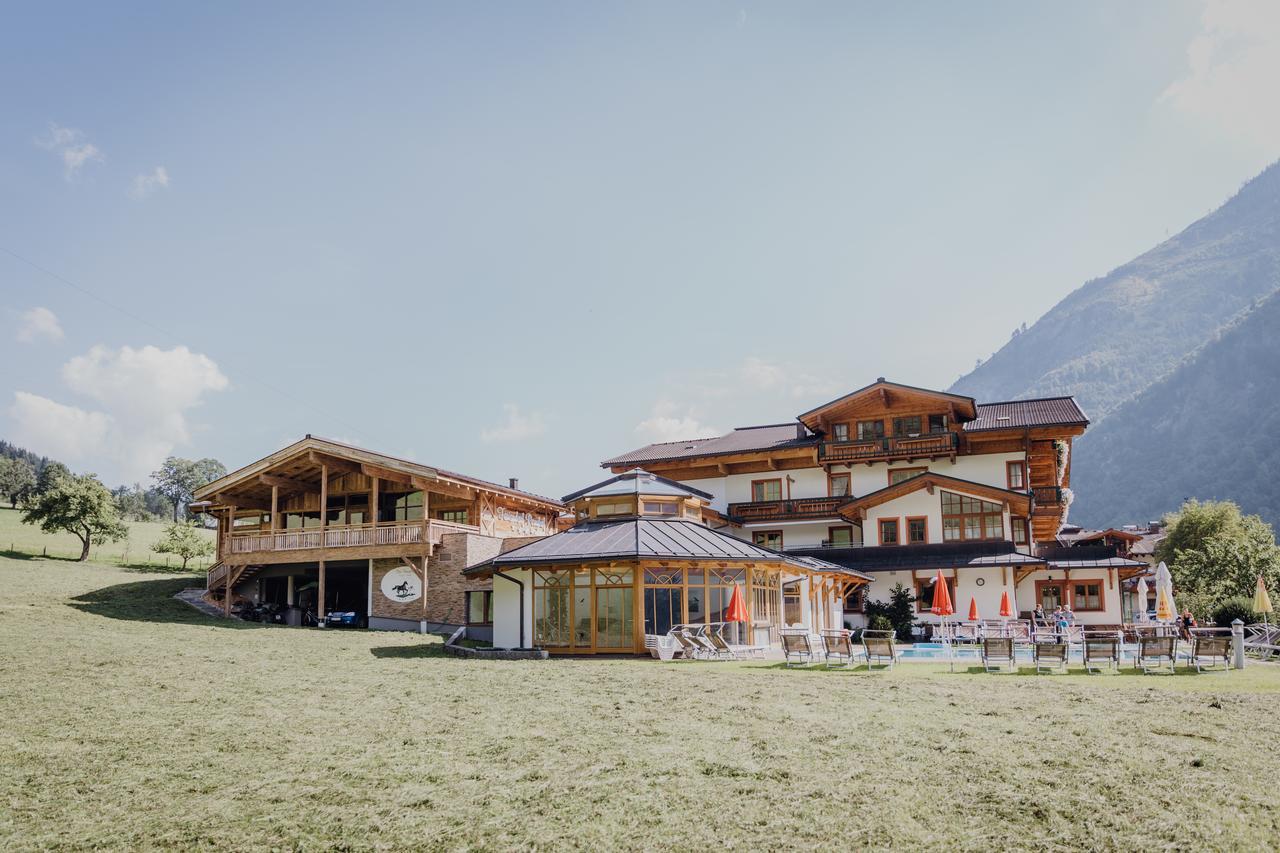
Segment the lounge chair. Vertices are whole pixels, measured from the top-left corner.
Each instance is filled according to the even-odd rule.
[[[1051,672],[1056,669],[1065,672],[1067,667],[1068,646],[1065,642],[1051,641],[1049,642],[1038,642],[1034,644],[1034,660],[1036,673]]]
[[[670,634],[680,646],[686,659],[704,659],[708,656],[703,645],[697,642],[689,630],[681,626],[672,627]]]
[[[813,653],[807,633],[789,633],[783,632],[781,636],[782,647],[784,655],[785,666],[789,667],[796,663],[803,665],[810,663],[813,658]]]
[[[896,647],[893,631],[880,631],[864,630],[862,637],[863,648],[869,669],[878,663],[889,669],[898,662],[899,657]]]
[[[1000,672],[1006,665],[1011,672],[1016,670],[1016,663],[1014,657],[1014,646],[1012,638],[1004,637],[994,637],[984,639],[982,647],[982,661],[986,672]]]
[[[953,641],[957,643],[966,643],[975,644],[979,642],[984,629],[981,623],[967,623],[954,625]]]
[[[650,652],[653,658],[664,661],[669,661],[683,654],[683,647],[673,635],[657,635],[645,634],[645,646]]]
[[[851,639],[851,632],[845,630],[833,629],[823,631],[821,637],[826,665],[830,667],[833,657],[838,662],[843,662],[846,667],[852,666],[855,658],[861,652],[854,649]]]
[[[1144,674],[1160,671],[1167,660],[1170,674],[1175,671],[1176,645],[1177,641],[1176,637],[1170,636],[1157,637],[1153,636],[1140,636],[1139,641],[1139,649],[1135,661],[1135,669],[1140,668]]]
[[[1100,637],[1093,637],[1085,636],[1083,651],[1086,672],[1102,672],[1104,665],[1108,665],[1113,671],[1119,668],[1119,641],[1116,636]]]
[[[1207,670],[1226,672],[1231,667],[1231,639],[1227,637],[1194,635],[1191,656],[1191,661],[1198,673]]]
[[[1008,631],[1007,636],[1014,640],[1015,644],[1029,644],[1032,640],[1032,632],[1031,623],[1026,620],[1013,620],[1008,623]]]
[[[755,657],[764,657],[764,647],[745,645],[730,645],[717,630],[708,629],[705,635],[715,649],[717,656],[724,659],[743,660]]]

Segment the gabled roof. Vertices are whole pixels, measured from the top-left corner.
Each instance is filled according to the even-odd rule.
[[[1089,420],[1072,396],[1063,396],[977,404],[977,417],[962,426],[966,433],[988,430],[1052,426],[1071,426],[1088,427]]]
[[[505,568],[602,560],[654,559],[701,560],[725,562],[782,562],[807,571],[828,572],[867,578],[838,565],[820,560],[794,558],[787,554],[762,547],[684,519],[654,519],[642,518],[611,522],[583,522],[568,530],[533,542],[465,569],[467,575],[485,574]]]
[[[708,493],[637,468],[565,496],[561,499],[567,503],[586,497],[600,497],[624,495],[644,495],[685,497],[698,497],[708,501],[714,500],[714,496]]]
[[[685,458],[696,458],[759,451],[809,447],[816,445],[817,439],[800,424],[787,423],[756,426],[740,427],[720,437],[651,444],[603,461],[601,467],[609,467],[681,460]]]
[[[881,376],[873,383],[835,399],[799,415],[797,419],[810,429],[816,429],[818,418],[823,414],[852,402],[860,397],[868,397],[876,395],[886,395],[894,391],[905,392],[913,396],[929,397],[956,405],[961,420],[967,420],[974,416],[975,400],[971,397],[887,381]]]
[[[368,464],[424,481],[436,480],[461,484],[512,497],[541,504],[552,509],[562,509],[563,505],[555,499],[493,483],[465,475],[391,456],[340,442],[308,435],[301,440],[232,472],[197,489],[194,495],[196,499],[206,498],[255,478],[276,466],[310,453],[316,453],[356,463]]]
[[[1030,495],[1024,492],[1018,492],[945,475],[932,471],[931,470],[854,499],[838,506],[838,513],[847,518],[854,518],[861,512],[921,489],[942,488],[990,500],[999,503],[1009,502],[1014,511],[1023,514],[1030,512]]]

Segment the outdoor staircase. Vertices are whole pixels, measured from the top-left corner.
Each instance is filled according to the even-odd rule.
[[[224,589],[229,575],[233,574],[234,568],[220,561],[208,569],[206,587],[208,591],[218,591]],[[236,578],[236,583],[240,583],[256,575],[264,567],[251,565],[244,568]]]

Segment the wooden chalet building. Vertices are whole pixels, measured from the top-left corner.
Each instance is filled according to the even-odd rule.
[[[639,466],[708,496],[723,531],[762,547],[832,562],[871,575],[873,582],[847,597],[846,624],[860,626],[862,594],[884,601],[896,582],[914,589],[921,621],[930,621],[934,577],[943,568],[957,609],[965,612],[974,597],[984,618],[996,618],[1002,591],[1008,591],[1022,614],[1041,602],[1049,611],[1059,604],[1072,606],[1082,623],[1119,623],[1121,581],[1146,567],[1105,547],[1089,553],[1059,548],[1056,536],[1065,522],[1071,499],[1071,443],[1087,429],[1088,419],[1070,396],[982,404],[968,397],[880,380],[800,415],[794,422],[736,429],[724,436],[654,444],[605,460],[601,466],[620,473]]]
[[[308,435],[302,440],[199,488],[191,508],[215,517],[218,525],[217,560],[206,576],[209,593],[220,599],[229,616],[234,602],[271,603],[286,609],[292,623],[323,622],[334,611],[356,614],[356,620],[373,628],[404,630],[442,630],[468,624],[470,634],[484,638],[492,623],[492,583],[483,577],[463,577],[463,568],[499,553],[506,539],[539,538],[555,532],[562,503],[508,487]]]

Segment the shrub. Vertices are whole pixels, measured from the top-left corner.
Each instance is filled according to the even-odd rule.
[[[867,624],[867,629],[881,631],[894,630],[893,624],[888,617],[884,615],[876,614],[869,618]]]
[[[1245,624],[1251,624],[1262,621],[1261,616],[1253,611],[1251,598],[1239,596],[1223,600],[1212,613],[1212,620],[1216,626],[1223,627],[1230,626],[1234,620],[1239,619]]]

